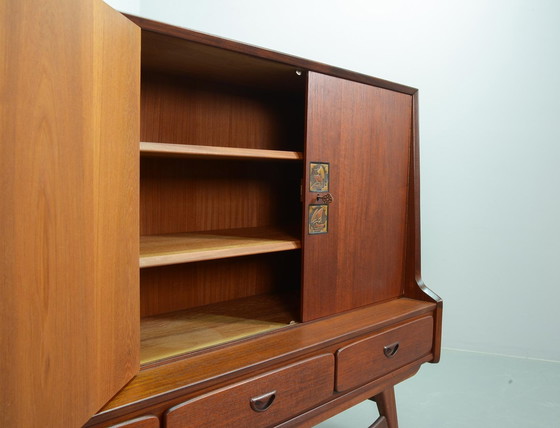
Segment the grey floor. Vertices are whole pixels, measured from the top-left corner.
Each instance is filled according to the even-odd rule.
[[[400,428],[533,428],[560,428],[560,363],[443,349],[441,361],[438,365],[425,364],[416,376],[400,384],[395,388],[399,417]],[[318,425],[321,428],[366,428],[379,416],[374,402],[364,402]]]

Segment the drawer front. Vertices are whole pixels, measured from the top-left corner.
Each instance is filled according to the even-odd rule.
[[[159,428],[160,424],[158,418],[154,416],[145,416],[138,418],[120,423],[116,425],[113,425],[109,428]]]
[[[359,386],[386,374],[411,362],[425,355],[429,354],[432,348],[433,334],[433,318],[429,316],[415,320],[406,324],[372,336],[351,344],[337,351],[336,356],[337,367],[336,376],[336,391],[344,391]]]
[[[334,357],[331,353],[311,358],[280,369],[257,376],[185,402],[168,410],[165,416],[167,428],[194,427],[264,427],[278,423],[310,408],[333,395],[334,371]]]

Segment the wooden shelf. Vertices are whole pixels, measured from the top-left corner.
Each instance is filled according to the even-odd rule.
[[[214,304],[196,308],[143,318],[141,322],[141,364],[145,364],[185,353],[281,328],[296,322],[296,307],[289,295],[261,295]]]
[[[219,159],[255,159],[288,160],[302,160],[303,156],[302,152],[241,148],[175,144],[151,142],[140,142],[140,151],[141,155],[148,156],[182,157],[210,158]]]
[[[140,236],[140,267],[142,268],[192,262],[249,255],[299,249],[301,245],[300,239],[283,231],[271,227],[267,228],[252,228],[232,229],[215,231]]]

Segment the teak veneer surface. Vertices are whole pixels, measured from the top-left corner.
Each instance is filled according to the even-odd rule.
[[[138,308],[138,138],[140,31],[135,25],[101,1],[47,0],[41,2],[3,1],[0,7],[0,127],[2,135],[0,142],[0,237],[0,272],[2,286],[0,334],[1,353],[0,427],[81,426],[138,371],[139,337]]]
[[[337,369],[335,389],[340,392],[350,390],[370,381],[431,353],[434,327],[432,314],[430,315],[367,337],[343,347],[337,350]],[[385,346],[398,346],[395,353],[388,358],[384,351]]]
[[[231,85],[258,88],[268,91],[287,91],[291,92],[304,91],[305,81],[301,74],[297,74],[297,67],[276,62],[261,58],[245,55],[218,47],[214,47],[183,39],[150,31],[142,31],[142,67],[147,70],[157,70],[198,80],[206,80],[221,81]]]
[[[406,223],[406,239],[404,277],[404,296],[425,301],[436,302],[434,340],[433,347],[434,363],[438,362],[440,358],[442,334],[443,300],[423,283],[421,272],[420,206],[420,201],[419,128],[419,121],[418,92],[412,95],[413,116],[411,125],[412,131],[412,143],[410,149],[410,167],[407,202],[408,208]]]
[[[335,369],[335,362],[332,354],[323,354],[247,379],[180,404],[168,410],[165,414],[166,428],[224,428],[239,427],[262,428],[271,427],[282,421],[306,410],[331,398],[333,389],[332,380]],[[251,398],[262,397],[263,394],[270,394],[274,399],[265,411],[254,411],[250,405]]]
[[[192,145],[187,145],[163,143],[141,142],[140,147],[141,155],[146,156],[185,157],[220,159],[238,158],[241,159],[255,159],[298,160],[302,160],[303,156],[302,152],[241,148],[223,147]]]
[[[113,425],[111,428],[159,428],[160,426],[159,419],[155,416],[142,416],[144,417],[137,418]]]
[[[141,322],[141,363],[143,364],[227,342],[280,328],[295,322],[296,318],[295,305],[288,296],[268,295],[262,295],[218,303],[201,307],[143,318]]]
[[[220,48],[225,53],[232,52],[233,56],[229,57],[232,62],[241,64],[242,73],[246,71],[244,62],[250,67],[254,59],[270,61],[271,65],[263,65],[263,67],[274,67],[278,70],[285,70],[289,66],[288,70],[310,70],[328,75],[363,83],[411,95],[417,92],[415,88],[336,67],[310,60],[293,56],[206,34],[131,15],[127,15],[130,19],[142,28],[143,40],[147,41],[148,46],[154,46],[149,51],[145,51],[142,61],[157,66],[159,61],[169,65],[170,72],[179,68],[162,57],[169,55],[170,57],[179,55],[184,48],[188,51],[190,45],[194,42],[199,44],[199,52],[203,57],[207,55],[211,57],[217,52],[216,48]],[[157,40],[168,37],[169,43],[163,52],[159,52]],[[227,78],[227,67],[224,67],[224,72],[221,76]],[[163,39],[164,47],[167,39]],[[276,81],[269,83],[274,86]],[[174,59],[180,63],[180,59]]]
[[[141,157],[140,202],[140,235],[151,235],[271,226],[292,226],[298,231],[301,219],[300,187],[303,166],[298,162],[256,162],[252,160],[239,160]]]
[[[276,150],[301,151],[303,146],[305,99],[305,90],[293,95],[288,93],[272,94],[247,88],[228,85],[221,80],[213,81],[199,81],[155,71],[142,69],[141,101],[141,141],[157,142],[179,144]],[[304,84],[305,77],[299,77]]]
[[[101,413],[147,399],[157,395],[159,400],[164,398],[162,394],[178,395],[186,387],[195,388],[202,383],[209,385],[234,375],[239,376],[258,366],[262,367],[274,362],[278,363],[313,351],[337,342],[352,338],[433,311],[436,304],[403,298],[361,308],[324,319],[303,324],[299,324],[265,335],[256,337],[248,341],[243,341],[192,355],[187,358],[143,370],[117,395],[102,409]]]
[[[333,399],[305,413],[299,415],[283,423],[279,424],[276,428],[313,428],[319,423],[353,406],[363,402],[377,395],[416,374],[422,364],[432,360],[433,356],[430,354],[423,358],[396,370],[383,377],[379,378],[346,393],[340,393],[335,395]]]
[[[140,244],[140,267],[148,267],[216,259],[297,249],[300,248],[300,239],[275,228],[243,228],[207,232],[141,236]]]
[[[308,103],[305,157],[308,162],[326,162],[330,163],[329,190],[335,200],[329,205],[328,233],[317,235],[304,234],[303,253],[303,320],[309,320],[361,306],[398,297],[402,294],[411,134],[412,112],[412,96],[316,73],[309,72]],[[304,182],[305,207],[317,203],[317,193],[309,191],[309,167],[306,167]]]
[[[265,294],[280,294],[291,293],[299,295],[301,276],[301,250],[293,250],[238,257],[212,260],[201,262],[161,266],[141,269],[140,275],[141,317],[167,313],[247,297]]]

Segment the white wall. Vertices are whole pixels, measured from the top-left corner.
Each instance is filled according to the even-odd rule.
[[[140,0],[140,15],[146,17],[358,71],[420,88],[421,125],[423,276],[427,284],[445,299],[444,346],[479,351],[560,360],[560,280],[557,272],[560,264],[560,2],[553,0],[442,1],[432,0],[348,0],[278,1],[244,0],[218,1]]]
[[[115,9],[125,13],[136,15],[140,15],[140,0],[103,0]]]

